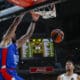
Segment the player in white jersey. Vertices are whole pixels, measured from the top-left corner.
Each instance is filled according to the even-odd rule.
[[[58,76],[57,80],[80,80],[80,76],[78,74],[74,73],[74,65],[72,61],[67,61],[66,64],[65,69],[66,67],[66,73],[64,73],[59,76]]]

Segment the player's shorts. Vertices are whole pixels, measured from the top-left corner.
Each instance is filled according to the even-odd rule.
[[[16,71],[17,70],[7,70],[8,74],[10,74],[14,79],[15,80],[25,80],[19,76],[18,75]],[[1,73],[0,74],[0,80],[5,80]]]
[[[17,70],[7,70],[9,74],[15,78],[15,80],[25,80],[19,76],[18,75],[16,71]]]

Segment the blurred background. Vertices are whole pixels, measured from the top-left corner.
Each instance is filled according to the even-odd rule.
[[[20,53],[20,59],[18,67],[18,73],[27,80],[27,79],[34,80],[34,79],[39,80],[45,79],[46,80],[51,80],[55,79],[56,80],[56,76],[63,72],[64,72],[64,65],[67,59],[68,60],[73,60],[73,61],[75,64],[76,68],[75,72],[80,73],[80,39],[80,8],[79,10],[80,5],[80,1],[78,0],[66,0],[65,2],[61,2],[57,4],[55,4],[56,10],[56,17],[51,18],[47,19],[43,19],[41,16],[39,20],[37,23],[36,28],[32,37],[30,41],[28,41],[23,45],[21,49],[19,49]],[[20,24],[16,32],[17,36],[17,39],[25,33],[31,21],[31,17],[29,13],[27,13],[23,20]],[[53,42],[50,35],[51,35],[51,31],[57,28],[61,29],[64,33],[64,39],[61,43],[57,44],[53,43]],[[7,29],[8,29],[14,18],[12,18],[7,20],[1,21],[0,22],[0,40],[2,40],[2,37],[5,33]],[[0,0],[0,11],[9,8],[15,5],[13,5],[4,0]],[[45,70],[42,68],[47,67],[45,68],[46,70],[44,74],[43,70]],[[33,68],[36,67],[36,69]],[[46,49],[47,47],[47,51]]]

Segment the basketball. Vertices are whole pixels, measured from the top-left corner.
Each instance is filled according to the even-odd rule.
[[[45,1],[46,0],[7,0],[8,2],[14,5],[15,5],[26,8],[26,7],[30,7],[36,4],[38,4]]]
[[[64,32],[60,29],[55,29],[51,31],[51,37],[54,43],[61,43],[63,41],[64,37]]]

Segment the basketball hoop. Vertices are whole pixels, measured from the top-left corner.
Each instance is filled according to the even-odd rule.
[[[40,9],[34,10],[35,13],[41,15],[43,17],[41,18],[47,19],[56,17],[56,11],[55,4],[54,3],[42,9]]]
[[[29,9],[26,9],[22,7],[17,6],[13,6],[6,9],[0,11],[0,22],[10,19],[15,17],[20,13],[26,11],[26,12],[33,11],[39,14],[45,19],[56,17],[56,11],[55,4],[61,3],[66,1],[68,0],[60,0],[51,2],[47,3],[49,2],[39,5],[36,6],[38,7],[33,7]],[[53,9],[48,6],[51,6],[54,5]],[[47,7],[48,11],[46,9]],[[28,1],[29,1],[30,0],[28,0]]]

